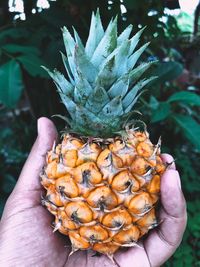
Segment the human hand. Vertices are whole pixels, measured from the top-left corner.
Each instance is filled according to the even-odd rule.
[[[42,190],[39,179],[39,175],[45,162],[45,157],[46,153],[51,147],[57,136],[56,130],[52,122],[42,117],[38,122],[38,136],[27,160],[25,164],[15,187],[6,204],[0,224],[0,267],[25,267],[64,266],[68,254],[65,247],[66,242],[59,236],[52,233],[52,229],[51,225],[52,217],[46,209],[41,206],[41,200]]]
[[[106,256],[92,257],[95,253],[91,251],[78,251],[68,258],[70,252],[70,248],[66,246],[67,242],[67,238],[57,233],[53,233],[51,225],[53,218],[45,208],[41,206],[40,198],[41,200],[42,189],[39,179],[39,175],[45,162],[45,157],[46,153],[52,146],[57,136],[56,130],[52,122],[45,118],[41,118],[38,123],[38,137],[25,164],[15,188],[7,201],[0,224],[0,267],[46,267],[44,266],[72,267],[78,266],[85,267],[105,266],[109,267],[116,266]],[[160,266],[171,256],[179,245],[186,225],[186,212],[185,201],[180,186],[180,177],[172,164],[162,177],[161,184],[161,197],[162,207],[160,211],[160,218],[161,224],[149,234],[147,239],[140,243],[140,247],[131,248],[126,251],[119,251],[114,255],[114,259],[117,264],[122,267],[139,267]],[[168,155],[163,155],[164,161],[171,162],[174,160]]]

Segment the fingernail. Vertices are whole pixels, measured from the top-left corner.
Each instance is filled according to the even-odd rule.
[[[176,169],[175,165],[175,161],[173,160],[169,161],[171,162],[166,162],[167,168],[168,169],[175,170]]]

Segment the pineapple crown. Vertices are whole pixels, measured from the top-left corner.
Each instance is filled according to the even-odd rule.
[[[100,137],[105,138],[113,136],[118,132],[121,131],[130,118],[133,112],[133,107],[141,93],[141,89],[156,77],[153,77],[140,79],[144,73],[154,62],[143,63],[136,66],[138,60],[149,44],[148,42],[136,50],[137,45],[144,28],[131,37],[132,25],[129,25],[118,37],[117,30],[117,17],[111,20],[105,31],[104,31],[98,9],[96,14],[92,14],[89,36],[85,46],[83,44],[77,32],[73,28],[74,38],[70,33],[65,26],[62,30],[64,43],[66,51],[66,56],[61,52],[62,58],[67,74],[68,78],[55,69],[53,72],[45,68],[54,81],[56,85],[62,101],[69,113],[69,117],[59,116],[66,121],[70,128],[68,131],[78,133],[85,136]]]

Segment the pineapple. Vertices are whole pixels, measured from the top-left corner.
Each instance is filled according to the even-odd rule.
[[[68,112],[68,117],[59,116],[67,122],[68,127],[64,132],[61,143],[53,146],[52,150],[48,152],[46,159],[46,165],[41,176],[41,183],[46,190],[46,194],[42,201],[48,210],[55,216],[54,229],[65,235],[69,236],[72,248],[72,253],[78,250],[84,250],[91,249],[99,253],[107,254],[110,258],[121,247],[129,247],[136,246],[139,239],[157,225],[156,213],[155,209],[159,198],[160,186],[160,177],[166,168],[160,156],[160,142],[154,146],[149,139],[149,135],[146,129],[141,130],[135,126],[136,121],[132,120],[134,112],[133,108],[141,92],[142,88],[155,78],[141,79],[144,73],[154,62],[137,64],[138,59],[147,47],[148,43],[136,50],[137,45],[144,28],[131,37],[132,25],[128,26],[119,36],[117,32],[117,19],[111,20],[106,30],[104,31],[98,10],[92,17],[88,40],[84,46],[78,34],[74,28],[74,38],[65,27],[62,29],[64,42],[66,50],[66,56],[62,53],[62,58],[67,74],[67,79],[57,70],[51,71],[46,69],[56,85],[62,101]]]

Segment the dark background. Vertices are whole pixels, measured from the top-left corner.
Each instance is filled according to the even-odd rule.
[[[188,224],[182,244],[175,254],[165,265],[179,267],[200,266],[200,180],[199,171],[200,149],[200,93],[200,53],[199,49],[200,41],[198,31],[198,11],[196,18],[195,30],[194,34],[186,28],[179,26],[176,17],[163,13],[166,6],[171,9],[178,8],[178,1],[144,0],[124,0],[123,4],[127,12],[122,15],[120,7],[122,3],[118,0],[109,1],[101,0],[69,0],[49,1],[50,8],[42,10],[35,5],[37,1],[29,0],[24,1],[25,20],[20,20],[17,16],[22,15],[15,12],[9,12],[8,1],[0,0],[0,7],[0,210],[2,211],[6,200],[15,185],[21,169],[36,136],[36,120],[41,116],[51,117],[54,113],[65,115],[65,111],[57,95],[56,90],[52,82],[40,66],[45,65],[51,69],[55,67],[64,72],[59,51],[64,51],[60,28],[65,25],[70,29],[73,24],[85,42],[90,22],[91,12],[99,7],[103,23],[105,26],[112,16],[119,15],[119,32],[131,23],[135,32],[141,27],[147,25],[142,42],[151,40],[151,45],[141,59],[147,61],[155,58],[159,59],[159,63],[151,70],[151,74],[160,76],[158,80],[142,96],[136,108],[144,114],[142,118],[148,126],[152,141],[156,142],[161,135],[163,151],[172,154],[176,160],[176,164],[181,174],[183,191],[187,200],[188,214]],[[64,126],[62,121],[52,118],[60,131]],[[184,13],[182,19],[189,19]]]

